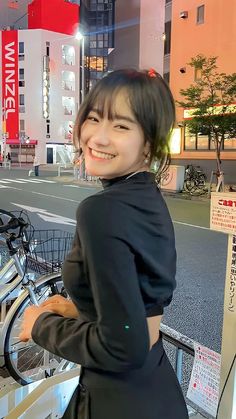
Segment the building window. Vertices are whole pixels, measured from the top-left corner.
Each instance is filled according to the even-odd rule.
[[[202,76],[202,69],[200,68],[195,68],[194,73],[194,80],[196,81],[201,80]]]
[[[197,7],[197,24],[202,24],[204,23],[204,19],[205,5],[200,5],[202,6]]]
[[[25,130],[25,120],[20,120],[20,132],[24,132]]]
[[[24,69],[23,68],[19,68],[19,80],[24,80]]]
[[[201,133],[195,134],[190,134],[188,131],[187,127],[185,128],[184,137],[184,150],[194,150],[192,151],[201,150],[215,150],[215,144],[214,140],[211,139],[210,136]],[[236,150],[236,139],[234,138],[225,138],[223,144],[223,150]]]
[[[20,106],[24,106],[25,104],[25,98],[24,94],[20,94],[19,96],[20,102]]]
[[[200,133],[198,133],[196,140],[197,138],[197,149],[200,150],[209,150],[210,143],[210,139],[208,135],[204,135]]]
[[[73,46],[67,45],[63,45],[62,48],[62,60],[63,64],[68,65],[75,65],[75,48]]]
[[[50,125],[48,123],[46,127],[47,131],[47,134],[50,134]]]
[[[165,55],[170,54],[171,46],[171,21],[167,21],[169,22],[165,22],[165,34],[164,53]]]
[[[236,138],[230,138],[228,139],[224,139],[224,145],[223,149],[226,150],[236,150]]]
[[[75,91],[75,73],[71,71],[62,71],[62,86],[63,90],[71,91]]]
[[[19,54],[24,54],[24,42],[19,42]]]
[[[197,147],[196,140],[196,135],[192,134],[190,134],[187,128],[185,128],[184,135],[184,150],[196,150],[196,145]]]

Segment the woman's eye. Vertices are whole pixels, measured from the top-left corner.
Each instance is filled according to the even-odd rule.
[[[129,130],[129,128],[127,126],[119,124],[120,125],[117,125],[114,127],[122,130]]]
[[[92,115],[89,115],[87,118],[87,120],[89,120],[93,122],[99,122],[97,117]]]

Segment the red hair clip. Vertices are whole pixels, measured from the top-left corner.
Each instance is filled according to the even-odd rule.
[[[148,72],[148,76],[152,78],[156,78],[157,76],[156,72],[152,67]]]

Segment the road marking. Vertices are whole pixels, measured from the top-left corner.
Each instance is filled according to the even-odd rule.
[[[8,186],[2,185],[0,185],[0,189],[3,188],[8,188]]]
[[[212,230],[208,227],[205,227],[191,224],[182,222],[176,221],[173,220],[173,223],[176,224],[184,225],[190,227],[202,229],[207,230]]]
[[[2,179],[5,181],[11,182],[24,184],[25,182],[26,181],[22,181],[14,179]]]
[[[30,191],[30,193],[42,196],[58,199],[60,200],[72,202],[79,203],[82,201],[80,199],[80,201],[67,198],[55,196],[54,195],[50,195],[38,192],[32,191]]]
[[[7,184],[9,184],[9,181],[0,180],[0,183]]]
[[[71,225],[75,226],[76,225],[76,221],[72,219],[62,216],[52,213],[48,212],[47,210],[35,207],[26,206],[21,204],[11,203],[12,204],[25,210],[31,212],[36,213],[39,217],[45,221],[52,223],[67,225]]]
[[[29,183],[27,182],[31,183],[35,183],[39,184],[41,182],[37,180],[31,180],[25,179],[17,178],[17,180],[24,181],[24,183]]]
[[[83,189],[91,190],[93,189],[97,189],[97,187],[95,186],[86,187],[82,185],[69,185],[63,184],[63,186],[68,187]]]
[[[22,180],[26,182],[39,183],[48,183],[53,184],[57,183],[56,181],[52,181],[41,179],[29,179],[27,178],[23,179],[19,178],[19,180]]]

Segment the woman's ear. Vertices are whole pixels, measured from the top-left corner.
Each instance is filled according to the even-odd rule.
[[[146,141],[144,148],[144,153],[145,157],[150,157],[150,153],[151,155],[150,150],[151,152],[150,142],[148,141]]]

